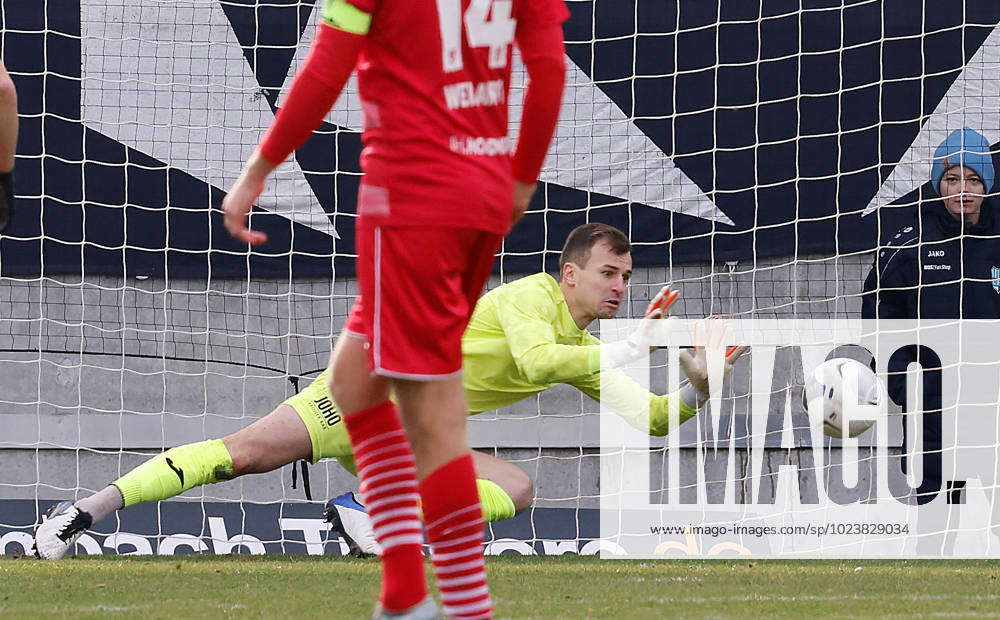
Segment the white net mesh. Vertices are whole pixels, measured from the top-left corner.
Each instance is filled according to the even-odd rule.
[[[313,37],[316,10],[311,0],[92,0],[26,3],[2,2],[4,59],[19,88],[21,127],[17,166],[18,218],[0,245],[0,471],[0,552],[13,553],[53,500],[86,496],[164,448],[232,433],[266,413],[326,364],[330,343],[343,324],[356,288],[352,279],[354,199],[358,182],[360,106],[353,81],[314,137],[278,172],[253,219],[277,241],[253,256],[228,239],[215,210],[280,105]],[[624,229],[635,243],[631,317],[667,282],[683,289],[676,314],[692,318],[716,313],[745,318],[857,318],[875,243],[910,211],[928,177],[932,150],[950,130],[970,125],[993,143],[1000,138],[996,10],[989,7],[898,6],[876,1],[817,7],[610,0],[572,0],[567,24],[568,84],[558,131],[532,211],[506,241],[492,285],[553,266],[567,231],[583,221],[607,221]],[[536,507],[513,522],[493,525],[494,538],[522,540],[538,553],[597,552],[598,405],[570,388],[559,388],[503,411],[478,415],[469,428],[474,445],[525,469],[535,481]],[[287,485],[288,470],[191,490],[180,501],[133,508],[104,523],[83,547],[87,551],[228,551],[231,537],[246,534],[244,550],[317,552],[319,508]],[[316,500],[351,489],[354,479],[332,462],[310,470]],[[789,366],[784,387],[771,396],[777,417],[791,401],[797,433],[807,425],[798,402],[802,378]],[[768,472],[801,458],[795,439],[766,434]],[[669,452],[653,443],[653,492],[670,492]],[[517,60],[510,103],[515,133],[526,78]],[[738,443],[750,440],[738,414],[726,415],[722,425]],[[684,447],[677,463],[692,464],[694,448]],[[191,534],[203,542],[182,545],[174,534]],[[691,445],[695,430],[680,431],[681,445]]]

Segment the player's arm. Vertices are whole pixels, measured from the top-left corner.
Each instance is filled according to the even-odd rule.
[[[0,232],[4,231],[12,219],[13,205],[13,182],[12,173],[14,165],[18,130],[17,98],[14,84],[3,63],[0,61]]]
[[[13,169],[15,161],[15,154],[18,132],[17,96],[14,84],[4,64],[0,61],[0,173],[8,173]]]
[[[513,222],[518,221],[523,215],[535,190],[538,177],[556,127],[565,81],[565,54],[561,22],[534,25],[531,21],[527,23],[519,22],[516,40],[530,80],[525,97],[519,137],[512,163],[514,182],[514,205]]]
[[[266,242],[266,234],[247,228],[247,216],[253,204],[264,188],[266,179],[274,169],[309,138],[336,101],[355,66],[371,22],[371,17],[346,0],[334,0],[324,3],[322,22],[317,26],[317,35],[304,64],[298,71],[287,97],[259,146],[247,162],[238,180],[223,201],[226,228],[235,238],[253,244]]]
[[[659,395],[648,391],[619,369],[609,369],[569,382],[575,387],[583,392],[595,401],[602,402],[628,422],[632,427],[655,436],[664,436],[672,429],[669,423],[671,410],[677,406],[678,422],[682,423],[697,414],[697,408],[687,404],[681,397],[681,390],[665,395]],[[647,406],[649,414],[648,426],[643,426],[642,419]],[[604,389],[602,394],[602,382]]]
[[[497,306],[497,318],[506,340],[508,348],[515,364],[527,381],[540,386],[554,383],[569,382],[596,372],[600,365],[600,344],[580,345],[557,344],[554,324],[558,308],[553,300],[541,291],[530,290],[505,301]]]
[[[694,353],[682,352],[680,358],[681,367],[689,382],[676,392],[664,395],[659,395],[649,392],[618,369],[605,370],[590,377],[577,381],[572,384],[595,400],[602,402],[620,415],[632,426],[656,436],[663,436],[673,429],[670,424],[670,413],[676,406],[679,424],[694,416],[710,396],[709,369],[706,346],[696,348]],[[707,345],[725,354],[721,360],[719,388],[741,355],[749,349],[745,346],[730,346],[723,350],[724,341],[728,334],[723,325],[711,322],[705,325]],[[648,427],[640,423],[647,401],[649,414]]]
[[[539,385],[548,385],[554,383],[568,383],[588,377],[600,370],[602,363],[602,346],[596,338],[591,338],[592,343],[585,345],[567,345],[557,343],[554,323],[559,307],[547,293],[536,289],[524,289],[514,296],[497,305],[498,320],[506,338],[511,355],[519,369],[529,382]],[[639,326],[626,340],[606,345],[604,366],[610,368],[622,366],[648,354],[656,327],[667,314],[671,305],[678,299],[680,293],[665,285],[650,304]]]

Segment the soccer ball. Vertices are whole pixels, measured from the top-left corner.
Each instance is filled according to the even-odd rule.
[[[855,360],[847,358],[835,358],[824,362],[815,368],[807,378],[803,392],[803,405],[814,425],[822,425],[822,430],[826,435],[837,438],[843,438],[844,412],[845,403],[855,403],[859,405],[879,405],[881,396],[879,380],[873,371],[865,365]],[[850,420],[847,437],[856,437],[867,430],[873,424],[874,420]],[[848,389],[856,390],[856,395],[845,394]]]

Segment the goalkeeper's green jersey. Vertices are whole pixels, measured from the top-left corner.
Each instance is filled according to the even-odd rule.
[[[601,400],[600,340],[575,324],[558,283],[547,273],[539,273],[500,286],[480,298],[463,338],[463,378],[470,411],[476,413],[503,407],[562,383],[574,386],[595,400]],[[643,398],[649,401],[649,429],[650,434],[661,436],[669,431],[668,413],[672,403],[677,402],[680,423],[695,415],[696,410],[686,405],[677,394],[659,395],[650,393],[619,370],[608,370],[605,380],[604,402],[638,429],[636,414],[642,410]]]

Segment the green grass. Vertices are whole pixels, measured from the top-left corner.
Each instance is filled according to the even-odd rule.
[[[604,561],[591,557],[502,557],[488,559],[497,618],[593,618],[720,617],[737,618],[760,617],[1000,617],[1000,561]],[[378,566],[376,562],[335,557],[205,557],[179,558],[86,558],[44,563],[30,559],[0,558],[0,618],[172,618],[363,618],[369,615],[377,592]]]

